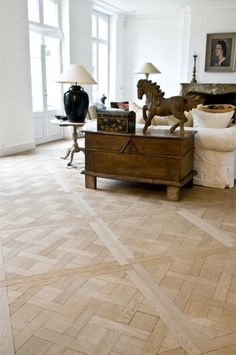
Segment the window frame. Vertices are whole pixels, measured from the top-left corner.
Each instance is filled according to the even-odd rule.
[[[53,0],[57,5],[57,12],[58,22],[57,20],[58,25],[57,27],[44,24],[44,10],[43,6],[44,4],[44,0],[38,0],[39,14],[39,22],[32,21],[28,19],[29,27],[29,31],[39,34],[41,37],[41,59],[42,81],[42,89],[43,107],[43,111],[48,110],[47,93],[46,89],[47,85],[46,76],[46,71],[45,48],[45,43],[46,37],[56,38],[60,41],[59,45],[60,67],[61,70],[62,66],[62,42],[63,36],[61,28],[61,4],[60,0]],[[37,114],[38,111],[33,111],[34,114]],[[62,96],[62,88],[61,90],[61,98]],[[29,3],[32,0],[28,0]]]
[[[96,36],[94,36],[93,31],[93,27],[92,29],[92,49],[95,44],[96,48],[96,59],[95,68],[93,62],[92,74],[98,84],[92,88],[92,97],[93,101],[97,101],[99,98],[99,94],[101,98],[104,93],[108,99],[109,101],[110,83],[110,51],[111,45],[110,47],[111,25],[111,16],[108,14],[104,12],[94,9],[92,11],[92,16],[95,16],[96,20]],[[98,56],[99,50],[98,51],[99,45],[105,45],[107,48],[107,63],[108,63],[106,72],[107,72],[106,84],[107,88],[107,92],[101,92],[102,89],[100,89],[99,84],[100,79],[99,68],[99,54]],[[107,39],[103,39],[99,37],[99,18],[106,21],[107,25]],[[92,26],[93,26],[93,19],[92,21]]]
[[[39,17],[39,21],[33,21],[29,19],[29,14],[28,17],[28,22],[31,24],[37,24],[40,28],[42,25],[42,28],[48,28],[60,29],[61,31],[61,1],[59,0],[50,0],[53,1],[56,5],[57,3],[57,10],[58,8],[57,15],[57,20],[58,26],[52,26],[44,23],[44,0],[37,0],[38,4]],[[27,0],[27,3],[30,3],[30,0]]]

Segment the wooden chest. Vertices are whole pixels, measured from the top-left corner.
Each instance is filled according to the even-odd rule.
[[[135,131],[136,115],[134,111],[129,111],[109,110],[105,110],[97,113],[97,131],[107,132],[111,132],[115,133],[119,132],[128,133],[134,133]]]
[[[85,131],[85,163],[86,187],[91,188],[96,188],[96,177],[100,177],[129,180],[157,184],[163,184],[168,186],[167,197],[172,200],[178,200],[179,196],[179,187],[184,186],[187,182],[191,181],[194,175],[193,166],[194,140],[194,132],[185,132],[184,137],[180,137],[178,132],[170,133],[166,130],[148,130],[148,134],[143,134],[142,130],[136,130],[135,134],[116,134],[93,131]]]

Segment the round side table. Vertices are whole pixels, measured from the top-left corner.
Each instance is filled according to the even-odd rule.
[[[78,132],[77,130],[84,126],[84,122],[80,123],[68,121],[64,121],[59,119],[53,119],[49,121],[53,124],[56,124],[62,127],[66,127],[69,126],[73,127],[72,140],[73,138],[73,145],[69,148],[67,150],[65,156],[61,157],[63,159],[67,159],[69,155],[70,156],[70,160],[67,165],[68,166],[72,166],[73,159],[74,157],[74,153],[77,153],[81,151],[84,152],[84,148],[80,147],[78,143]]]

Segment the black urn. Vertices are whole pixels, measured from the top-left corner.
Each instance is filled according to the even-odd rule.
[[[82,86],[72,85],[66,93],[65,91],[64,98],[64,104],[66,115],[68,120],[72,122],[83,123],[86,117],[88,110],[89,103],[89,99],[88,94],[83,90]]]

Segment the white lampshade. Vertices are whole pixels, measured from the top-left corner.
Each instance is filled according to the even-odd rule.
[[[140,74],[145,74],[147,80],[150,73],[151,74],[157,74],[161,73],[152,63],[148,62],[145,63],[138,69],[133,73]]]
[[[77,85],[96,84],[96,82],[93,78],[88,72],[83,65],[75,64],[70,64],[65,70],[59,77],[57,81],[57,82],[62,83],[69,83]]]

